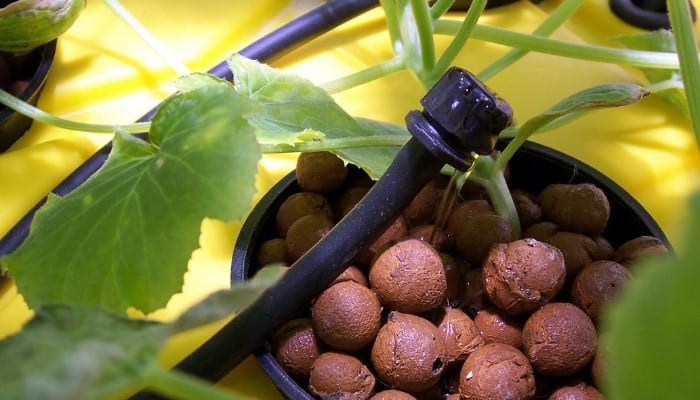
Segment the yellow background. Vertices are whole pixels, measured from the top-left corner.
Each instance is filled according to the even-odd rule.
[[[699,160],[695,139],[685,118],[656,97],[626,108],[593,112],[562,129],[536,136],[534,140],[563,151],[599,169],[634,195],[659,223],[676,246],[689,194],[697,187]],[[100,1],[91,1],[74,26],[59,39],[56,59],[38,107],[67,119],[96,123],[132,123],[174,90],[168,83],[177,75]],[[320,3],[312,0],[273,0],[238,2],[215,0],[204,2],[122,0],[123,5],[193,71],[204,71],[268,32]],[[110,135],[76,133],[36,123],[17,144],[0,156],[0,234],[9,230],[29,209],[108,140]],[[598,83],[639,81],[641,74],[633,69],[532,53],[486,83],[514,107],[516,120],[521,122],[542,111],[573,92]],[[376,10],[275,60],[272,65],[298,74],[320,84],[390,58],[392,54],[381,13]],[[175,295],[166,308],[151,315],[166,321],[214,290],[228,287],[230,255],[240,223],[206,220],[202,222],[201,248],[193,252],[182,293]],[[419,108],[418,101],[425,91],[408,73],[399,73],[334,96],[352,114],[401,124],[408,110]],[[616,19],[607,9],[607,0],[587,1],[567,25],[552,36],[561,39],[613,46],[610,36],[640,32]],[[524,32],[533,31],[560,1],[546,0],[537,6],[526,1],[487,12],[480,22]],[[223,380],[221,384],[264,399],[280,397],[251,357]],[[32,314],[10,282],[0,287],[0,338],[17,331]],[[505,47],[472,40],[455,63],[476,72],[507,51]],[[173,365],[214,332],[215,325],[170,340],[161,358],[166,365]],[[294,155],[266,157],[260,163],[258,182],[259,196],[294,166]],[[439,48],[448,42],[439,39]]]

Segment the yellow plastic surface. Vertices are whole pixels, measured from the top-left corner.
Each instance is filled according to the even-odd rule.
[[[649,98],[627,108],[593,112],[562,129],[535,136],[535,140],[570,154],[599,169],[635,196],[653,215],[676,246],[686,210],[685,201],[697,186],[700,161],[689,123],[680,114],[656,98]],[[75,25],[59,39],[56,62],[38,106],[61,117],[87,122],[132,123],[171,92],[170,81],[177,75],[99,1],[91,1]],[[205,71],[236,50],[320,2],[316,1],[269,0],[238,2],[218,0],[202,1],[122,0],[123,5],[193,71]],[[0,235],[8,230],[40,199],[111,137],[107,135],[80,134],[37,124],[11,149],[0,155]],[[603,64],[532,53],[486,83],[512,105],[519,122],[542,111],[569,94],[595,84],[640,79],[639,71]],[[376,11],[345,25],[276,60],[273,65],[322,83],[390,58],[391,52],[381,13]],[[175,295],[166,308],[151,315],[154,319],[169,320],[209,293],[228,286],[230,256],[240,224],[206,220],[202,222],[201,247],[193,253],[182,293]],[[407,111],[417,108],[424,89],[407,73],[399,73],[335,96],[341,105],[354,115],[401,123]],[[554,38],[610,45],[608,36],[640,32],[618,21],[607,9],[607,0],[590,0]],[[481,22],[524,32],[533,31],[560,1],[546,0],[537,6],[526,1],[487,12]],[[220,384],[262,399],[281,397],[251,357],[222,380]],[[32,314],[11,283],[0,288],[0,339],[19,330]],[[161,357],[165,365],[175,364],[217,330],[217,324],[171,339]],[[472,40],[455,63],[477,72],[507,51],[505,47]],[[259,196],[294,166],[294,155],[267,157],[260,163],[258,182]]]

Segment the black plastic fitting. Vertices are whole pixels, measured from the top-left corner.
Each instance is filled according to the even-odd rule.
[[[649,30],[670,29],[670,21],[667,10],[666,0],[609,0],[609,6],[611,10],[617,17],[630,24],[643,29]],[[696,21],[696,11],[691,1],[689,1],[693,21]],[[672,0],[675,1],[683,1],[681,0]]]
[[[505,101],[491,92],[473,75],[467,71],[457,67],[451,67],[420,101],[424,108],[422,112],[414,110],[406,116],[406,125],[411,134],[422,143],[427,150],[437,158],[459,170],[466,171],[474,160],[473,154],[487,154],[493,151],[500,132],[512,123],[512,109]]]

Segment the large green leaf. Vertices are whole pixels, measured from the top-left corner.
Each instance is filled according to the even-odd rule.
[[[626,288],[607,315],[606,328],[609,332],[608,343],[610,374],[608,378],[610,398],[619,400],[632,399],[636,400],[653,399],[696,399],[700,391],[700,381],[697,376],[697,361],[700,357],[700,343],[697,338],[700,327],[700,292],[697,287],[700,280],[700,247],[695,243],[700,235],[700,192],[690,202],[690,215],[686,222],[687,231],[675,257],[658,258],[636,268],[635,278]]]
[[[110,310],[122,312],[130,305],[146,312],[162,307],[172,294],[180,290],[189,257],[197,246],[201,221],[205,217],[227,220],[240,219],[249,209],[254,191],[254,179],[260,154],[253,129],[244,117],[251,109],[252,103],[235,92],[230,84],[215,82],[169,98],[154,116],[150,136],[152,144],[125,134],[116,134],[113,150],[103,168],[80,187],[63,198],[52,196],[36,215],[28,238],[17,250],[1,260],[32,307],[45,303],[69,302],[84,304],[98,304]]]
[[[236,285],[231,289],[216,292],[189,310],[173,323],[166,324],[128,319],[93,306],[75,305],[45,305],[37,309],[34,317],[19,333],[3,341],[0,347],[0,397],[7,399],[38,399],[67,400],[114,398],[115,394],[124,394],[144,386],[164,394],[172,393],[172,380],[189,379],[163,369],[157,363],[158,353],[169,336],[219,320],[243,309],[265,289],[276,282],[284,271],[282,267],[267,267],[249,281]],[[195,392],[180,394],[185,398],[214,398],[207,383],[191,383],[178,388],[189,388]],[[165,380],[161,379],[164,374],[175,374]]]
[[[250,121],[259,128],[259,139],[261,143],[293,143],[300,140],[346,139],[376,137],[376,135],[393,135],[409,139],[406,129],[389,129],[381,124],[356,120],[342,109],[327,92],[307,80],[291,74],[285,73],[239,55],[234,55],[227,60],[234,74],[236,90],[261,104],[260,112],[250,116]],[[378,178],[384,171],[397,152],[399,146],[375,146],[360,148],[337,148],[332,151],[348,162],[360,166],[374,178]]]

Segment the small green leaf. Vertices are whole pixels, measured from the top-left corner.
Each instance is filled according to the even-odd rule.
[[[5,51],[13,53],[26,53],[39,46],[55,39],[71,27],[85,6],[85,0],[17,0],[0,9],[0,51]]]
[[[154,373],[162,375],[157,359],[161,348],[169,336],[219,320],[243,309],[267,288],[276,282],[286,269],[281,267],[266,267],[249,281],[233,285],[232,289],[215,292],[189,310],[173,323],[164,324],[140,320],[135,320],[107,312],[97,307],[78,305],[46,305],[38,307],[32,320],[17,334],[3,341],[0,347],[0,392],[3,399],[37,399],[70,400],[107,398],[149,385]]]
[[[700,259],[700,248],[695,243],[700,234],[700,192],[691,199],[689,217],[685,222],[687,228],[682,245],[675,256],[656,258],[636,267],[635,278],[613,304],[605,320],[605,330],[609,332],[607,345],[609,361],[608,391],[611,399],[695,399],[700,391],[700,381],[697,377],[696,364],[700,356],[700,346],[697,335],[700,330],[700,292],[696,284],[700,281],[700,269],[697,264]]]
[[[619,107],[637,102],[650,93],[648,90],[638,85],[625,83],[605,84],[584,89],[564,99],[543,113],[531,118],[522,125],[505,134],[513,134],[513,139],[506,147],[498,159],[496,170],[503,169],[518,148],[534,133],[545,127],[555,124],[562,118],[568,118],[573,115],[599,108]]]
[[[253,129],[242,116],[252,111],[253,104],[235,92],[231,86],[215,83],[171,97],[161,107],[154,117],[150,134],[151,144],[125,134],[116,134],[112,153],[102,169],[78,188],[63,198],[52,197],[35,216],[29,236],[17,250],[0,260],[15,280],[19,289],[32,308],[44,303],[66,302],[101,306],[120,313],[132,306],[146,312],[162,307],[172,295],[180,290],[189,257],[198,244],[201,220],[206,217],[228,220],[240,219],[249,209],[255,189],[254,180],[260,155]]]
[[[260,129],[258,136],[260,143],[275,144],[290,144],[308,137],[305,133],[312,132],[326,139],[348,139],[381,135],[392,135],[409,137],[405,128],[399,129],[378,123],[355,119],[346,113],[333,99],[329,94],[309,81],[294,75],[287,74],[239,55],[233,55],[228,61],[234,75],[234,83],[237,90],[260,104],[259,112],[250,115],[250,122]],[[389,164],[398,150],[397,146],[374,146],[357,149],[343,148],[341,143],[337,149],[329,149],[348,162],[361,166],[372,178],[378,178]]]

